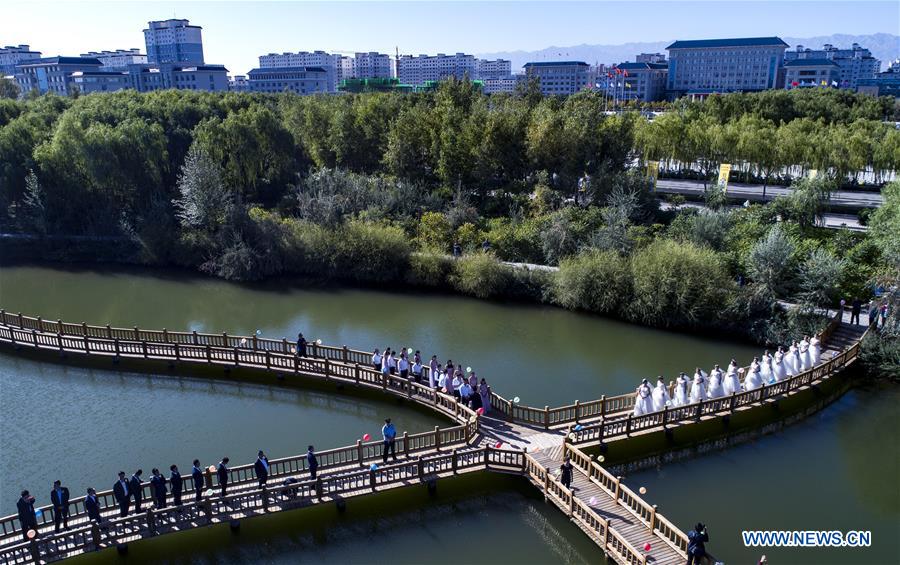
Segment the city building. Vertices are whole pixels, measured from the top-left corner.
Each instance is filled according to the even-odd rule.
[[[96,92],[113,92],[131,87],[131,78],[128,72],[122,71],[77,71],[72,73],[71,78],[72,84],[83,94],[90,94]]]
[[[249,81],[246,75],[236,75],[232,77],[229,77],[228,84],[228,90],[232,92],[244,92],[249,91]]]
[[[785,62],[801,60],[831,60],[839,66],[840,72],[838,80],[840,88],[856,89],[860,80],[873,79],[880,70],[880,61],[872,56],[871,52],[867,49],[863,48],[857,43],[853,43],[850,49],[839,49],[830,44],[825,44],[821,50],[813,50],[798,44],[794,50],[785,52]]]
[[[511,61],[502,59],[492,60],[476,59],[476,69],[474,78],[481,80],[498,79],[506,79],[510,78],[512,74],[511,69]]]
[[[742,91],[759,91],[774,88],[780,88],[783,84],[782,68],[787,44],[777,37],[722,39],[676,41],[666,48],[669,53],[667,88],[669,97],[689,95],[693,97],[703,97],[709,94]]]
[[[7,46],[0,48],[0,76],[14,76],[16,73],[16,65],[23,61],[33,59],[39,59],[41,56],[41,52],[31,50],[29,45],[20,45],[16,46]]]
[[[72,90],[73,84],[72,75],[76,72],[98,72],[103,64],[95,58],[55,56],[36,59],[25,60],[16,65],[16,80],[23,94],[35,90],[41,94],[51,92],[61,95],[68,95]]]
[[[435,83],[450,77],[476,79],[476,65],[474,56],[460,53],[453,55],[438,54],[434,56],[421,54],[417,56],[407,55],[401,55],[397,61],[397,77],[401,83],[416,86],[424,85],[426,83]]]
[[[634,62],[641,63],[666,63],[666,55],[659,53],[642,53],[637,55]]]
[[[279,67],[277,68],[257,68],[250,71],[248,75],[250,91],[255,92],[275,93],[288,92],[299,94],[308,94],[329,92],[329,72],[323,67]]]
[[[129,70],[129,75],[131,79],[131,87],[141,92],[146,92],[172,88],[182,90],[193,90],[219,92],[229,90],[228,70],[222,65],[197,65],[193,66],[169,65],[149,65],[133,65]]]
[[[306,52],[302,51],[294,53],[287,52],[279,54],[271,53],[259,57],[259,68],[263,70],[281,68],[295,68],[313,67],[323,69],[327,74],[325,92],[335,92],[338,80],[339,55],[330,54],[323,51]]]
[[[589,64],[579,61],[560,61],[556,62],[529,62],[524,65],[526,77],[538,77],[542,94],[546,96],[553,95],[571,95],[588,86]]]
[[[355,93],[374,92],[396,92],[409,93],[415,90],[412,86],[400,84],[399,79],[393,78],[349,78],[342,81],[338,88],[339,92]]]
[[[483,85],[483,92],[486,94],[494,94],[503,92],[510,93],[515,92],[516,89],[519,83],[526,79],[526,75],[522,74],[518,74],[516,75],[510,75],[505,77],[480,79],[480,81]]]
[[[625,62],[614,66],[620,70],[620,74],[611,69],[607,72],[612,73],[611,79],[608,75],[600,79],[600,86],[609,96],[623,101],[632,100],[647,102],[659,101],[664,99],[666,95],[666,85],[668,73],[668,66],[664,63],[636,62]]]
[[[187,19],[170,19],[169,20],[148,22],[148,28],[143,30],[146,46],[147,62],[153,64],[190,64],[203,65],[204,61],[201,31],[202,27],[190,25]]]
[[[90,57],[98,59],[101,63],[104,71],[117,71],[126,70],[131,65],[148,63],[147,55],[140,53],[140,50],[136,48],[126,50],[106,51],[82,53],[80,57]]]
[[[900,99],[900,62],[893,62],[887,71],[878,74],[873,78],[859,80],[857,91],[861,93],[876,96],[891,96]]]
[[[355,58],[348,56],[338,55],[336,61],[336,82],[339,87],[344,81],[354,77],[354,70]]]
[[[357,52],[352,60],[352,78],[362,79],[371,78],[383,78],[388,79],[392,77],[392,64],[390,55],[374,52],[366,52],[368,53]]]
[[[838,87],[840,79],[841,70],[837,63],[828,59],[807,59],[803,58],[784,62],[785,76],[785,89],[808,88],[819,88]]]

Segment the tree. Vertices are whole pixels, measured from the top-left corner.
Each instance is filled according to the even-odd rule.
[[[822,248],[814,250],[800,268],[800,292],[799,297],[802,303],[813,309],[820,307],[826,308],[833,303],[837,288],[841,278],[843,267],[843,260],[836,257]]]
[[[20,94],[20,89],[15,82],[5,77],[0,77],[0,99],[17,99]]]
[[[47,225],[44,192],[35,173],[32,169],[26,177],[25,186],[25,191],[22,199],[20,216],[24,229],[43,235],[47,233]]]
[[[213,232],[224,223],[233,204],[233,196],[224,183],[222,169],[199,145],[193,145],[189,151],[181,172],[178,182],[179,197],[173,201],[177,215],[183,227],[200,229],[209,232]]]
[[[779,296],[785,295],[791,283],[795,246],[780,224],[776,224],[769,231],[765,238],[758,241],[751,250],[747,261],[748,272],[762,294],[771,300]]]
[[[885,266],[895,279],[900,279],[900,181],[895,181],[885,186],[882,191],[883,203],[872,215],[869,222],[869,234],[879,247],[886,265]]]

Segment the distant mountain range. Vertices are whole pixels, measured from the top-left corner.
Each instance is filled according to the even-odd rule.
[[[489,59],[503,58],[511,60],[513,72],[518,72],[525,63],[531,61],[575,60],[584,61],[591,64],[602,63],[610,64],[634,60],[636,55],[642,53],[666,53],[665,47],[671,44],[673,40],[657,42],[639,42],[616,45],[590,45],[586,44],[563,47],[552,46],[538,51],[520,51],[485,53],[479,53],[478,57]],[[889,61],[900,57],[900,36],[886,33],[878,33],[869,35],[854,35],[838,34],[805,38],[781,37],[792,49],[799,45],[815,49],[821,48],[825,44],[831,44],[839,48],[849,48],[854,42],[871,51],[873,56],[882,61],[882,68],[886,68]]]

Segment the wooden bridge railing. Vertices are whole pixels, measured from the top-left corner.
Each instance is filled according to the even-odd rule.
[[[668,425],[699,421],[705,417],[726,415],[768,399],[783,397],[794,391],[811,385],[842,369],[854,361],[858,356],[860,348],[860,341],[827,361],[797,375],[750,391],[743,391],[729,396],[712,399],[677,407],[667,407],[662,411],[636,416],[629,414],[623,418],[605,420],[576,427],[571,430],[572,443],[579,444],[598,442],[652,429],[665,429]]]
[[[436,426],[434,431],[414,434],[405,433],[397,436],[395,447],[398,455],[408,458],[426,453],[433,453],[448,450],[465,448],[478,432],[477,420],[462,425],[442,429]],[[381,440],[365,442],[358,440],[355,445],[324,450],[316,452],[320,475],[335,470],[351,470],[355,467],[368,467],[371,463],[381,463],[384,445]],[[278,482],[286,478],[307,474],[309,470],[306,454],[270,460],[269,481]],[[244,489],[248,486],[257,485],[258,481],[253,463],[229,467],[228,488],[232,490]],[[12,537],[22,536],[21,526],[16,514],[0,518],[0,545]],[[119,510],[112,489],[98,492],[97,496],[102,515],[117,515]],[[71,498],[69,512],[69,523],[75,523],[87,520],[87,513],[84,506],[85,496]],[[38,529],[51,527],[54,522],[53,505],[39,506]],[[220,484],[217,473],[205,466],[203,490],[212,489],[219,493]],[[184,473],[184,499],[193,499],[195,486],[187,468]],[[144,482],[142,486],[142,498],[149,504],[152,500],[150,482]]]
[[[69,336],[90,337],[111,340],[179,345],[190,354],[190,346],[206,346],[253,353],[255,360],[261,362],[268,356],[280,356],[276,369],[293,369],[282,357],[296,357],[296,342],[285,339],[278,340],[253,336],[234,336],[193,332],[171,332],[167,330],[144,330],[137,328],[117,328],[46,320],[0,310],[0,324]],[[633,392],[620,395],[602,396],[598,399],[556,407],[534,407],[514,402],[492,391],[491,408],[513,421],[547,428],[579,423],[614,415],[623,415],[634,408],[635,396]],[[315,367],[325,361],[325,368],[359,380],[345,368],[337,371],[338,366],[358,366],[363,380],[370,383],[382,383],[381,373],[370,366],[371,352],[342,347],[320,344],[314,341],[307,344],[307,356],[297,363],[302,366],[306,364]],[[843,310],[839,309],[828,325],[818,337],[824,344],[841,322]],[[395,375],[388,379],[392,387],[403,388],[406,382]],[[428,366],[423,366],[423,376],[427,382],[429,370]]]

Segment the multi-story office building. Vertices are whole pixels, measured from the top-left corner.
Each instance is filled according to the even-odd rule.
[[[839,49],[830,44],[825,44],[821,50],[814,50],[798,45],[794,50],[785,52],[785,61],[820,60],[830,60],[837,64],[840,71],[838,81],[840,88],[856,89],[859,80],[873,79],[880,70],[880,61],[872,56],[871,52],[867,49],[863,48],[857,43],[853,43],[850,49]]]
[[[893,62],[887,71],[877,74],[874,79],[860,79],[857,89],[858,92],[875,96],[891,96],[900,99],[900,61]]]
[[[522,73],[517,75],[510,75],[505,77],[480,79],[483,85],[483,92],[487,94],[494,94],[503,92],[510,93],[515,92],[518,85],[521,82],[526,78]]]
[[[204,65],[201,30],[201,26],[192,26],[187,19],[170,19],[162,21],[152,21],[148,23],[148,28],[143,30],[145,41],[148,62],[152,64],[189,64]]]
[[[308,94],[329,92],[329,73],[324,67],[294,67],[260,68],[251,70],[248,74],[250,91],[255,92],[275,93],[290,92],[303,95]]]
[[[83,94],[90,94],[96,92],[113,92],[131,87],[131,78],[128,72],[122,71],[77,71],[71,74],[72,84]]]
[[[460,53],[454,55],[439,54],[435,56],[423,55],[414,56],[408,55],[401,55],[397,61],[397,76],[402,84],[417,86],[430,82],[436,82],[450,77],[476,79],[476,65],[474,56]]]
[[[23,61],[34,59],[39,59],[41,56],[41,52],[31,50],[29,45],[20,45],[16,46],[7,46],[0,48],[0,76],[14,76],[16,73],[16,65]]]
[[[636,63],[666,63],[666,58],[665,54],[657,53],[642,53],[637,55],[635,59]]]
[[[663,100],[666,94],[666,86],[668,71],[668,66],[664,63],[634,62],[627,62],[614,66],[621,72],[617,74],[611,69],[612,78],[606,76],[600,79],[601,88],[607,92],[608,96],[624,100],[634,100],[648,102]]]
[[[782,68],[786,43],[777,37],[748,38],[676,41],[667,47],[669,58],[667,88],[670,96],[694,95],[701,96],[716,92],[757,91],[780,87],[783,83]]]
[[[785,89],[808,88],[819,88],[838,87],[840,78],[840,68],[836,62],[828,59],[808,59],[797,59],[784,62],[785,76]]]
[[[352,78],[362,79],[371,78],[382,78],[387,79],[392,77],[392,63],[390,55],[374,52],[357,52],[353,59]]]
[[[219,92],[228,90],[229,84],[227,70],[223,65],[201,65],[191,66],[169,65],[133,65],[129,70],[129,75],[131,79],[131,87],[141,92],[146,92],[164,89],[194,90]]]
[[[126,50],[106,51],[82,53],[80,57],[90,57],[98,59],[103,66],[103,71],[119,71],[126,70],[130,65],[143,64],[149,63],[147,55],[140,53],[140,50],[136,48]]]
[[[308,52],[302,51],[295,53],[286,52],[280,54],[272,53],[258,57],[261,70],[281,68],[294,68],[313,67],[323,69],[327,74],[325,92],[336,92],[339,60],[341,56],[320,51]]]
[[[353,78],[354,74],[354,58],[349,56],[337,55],[336,62],[336,80],[335,78],[338,90],[343,81]]]
[[[16,67],[16,80],[23,94],[35,90],[41,94],[51,92],[61,95],[68,95],[72,90],[73,84],[72,75],[76,72],[98,72],[102,66],[100,61],[95,58],[56,56],[22,61]]]
[[[539,79],[542,95],[572,95],[588,86],[589,64],[579,61],[559,61],[557,62],[529,62],[524,65],[525,73],[528,78],[535,77]]]
[[[474,78],[479,80],[500,79],[508,79],[511,75],[511,61],[502,59],[492,60],[476,59],[476,70]]]
[[[237,75],[228,78],[228,90],[232,92],[244,92],[249,91],[249,81],[246,75]]]

